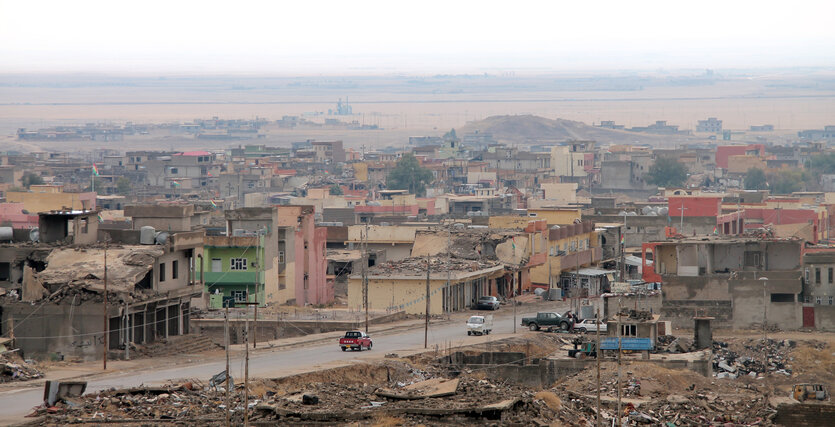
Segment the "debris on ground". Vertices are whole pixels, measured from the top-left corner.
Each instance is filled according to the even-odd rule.
[[[0,383],[16,381],[26,381],[41,378],[45,375],[33,365],[15,356],[14,353],[8,353],[6,354],[0,355]]]

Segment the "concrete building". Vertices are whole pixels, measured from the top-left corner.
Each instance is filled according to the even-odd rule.
[[[70,209],[74,210],[89,209],[95,209],[96,193],[92,192],[72,193],[64,191],[64,185],[32,185],[28,192],[16,192],[12,191],[6,192],[6,202],[17,203],[22,203],[25,209],[33,214],[55,210],[59,210]]]
[[[98,240],[89,238],[96,235],[95,212],[68,212],[41,214],[40,223],[41,242],[20,244],[28,239],[28,233],[16,237],[16,242],[0,245],[0,280],[0,285],[7,291],[0,299],[0,334],[8,334],[8,327],[13,324],[16,344],[26,357],[44,357],[57,354],[89,360],[101,358],[106,340],[108,350],[123,353],[122,348],[130,343],[145,344],[174,335],[187,334],[191,303],[201,295],[202,287],[195,269],[195,259],[202,256],[203,232],[182,232],[159,236],[148,244],[140,244],[140,230],[98,230]],[[108,329],[102,330],[104,279],[105,248],[100,244],[106,237],[111,246],[107,251]],[[88,221],[87,233],[81,232],[83,219]],[[72,238],[71,246],[66,246],[66,238]]]
[[[269,208],[247,208],[225,211],[227,236],[265,233],[263,249],[263,265],[265,289],[265,299],[268,303],[281,304],[292,304],[302,306],[309,304],[327,304],[333,300],[333,288],[328,286],[326,275],[327,262],[325,256],[327,228],[315,226],[314,206],[276,206]]]
[[[412,248],[416,238],[416,233],[420,230],[425,230],[429,227],[425,225],[354,225],[347,227],[348,234],[345,243],[349,249],[360,249],[366,244],[369,251],[385,253],[385,259],[392,261],[398,261],[412,256]]]
[[[450,312],[466,310],[473,306],[479,296],[496,294],[497,282],[505,273],[504,267],[497,262],[453,259],[449,260],[442,257],[430,257],[428,267],[426,257],[419,257],[384,263],[371,268],[368,274],[368,302],[370,310],[402,311],[415,315],[424,314],[426,309],[427,266],[429,270],[429,315],[439,315]],[[348,286],[348,307],[353,310],[363,310],[363,289],[362,276],[356,273],[350,276]]]
[[[612,191],[621,192],[644,192],[655,191],[656,187],[646,182],[646,175],[653,163],[652,154],[648,152],[636,151],[637,152],[617,153],[610,153],[602,160],[600,170],[600,185],[593,189],[595,193]]]
[[[721,133],[723,126],[723,121],[718,119],[714,117],[711,117],[705,120],[698,120],[696,128],[696,132]]]
[[[315,154],[315,161],[321,163],[340,163],[345,162],[346,158],[342,140],[338,140],[336,141],[311,141]]]
[[[823,330],[835,330],[835,248],[827,247],[809,247],[804,250],[803,259],[803,275],[804,279],[803,290],[802,327]]]
[[[248,302],[257,302],[262,306],[266,304],[265,291],[265,272],[261,267],[265,259],[264,250],[264,234],[257,234],[253,236],[206,236],[204,240],[204,256],[202,262],[201,271],[204,279],[204,294],[209,297],[209,308],[218,309],[227,305],[233,308],[235,303]]]
[[[767,323],[785,330],[793,330],[801,327],[801,297],[803,280],[800,267],[802,240],[762,240],[754,238],[715,238],[703,237],[675,241],[644,243],[642,250],[643,280],[649,282],[661,282],[664,295],[662,314],[663,320],[671,320],[674,327],[690,327],[694,316],[715,316],[717,325],[736,328],[750,328]]]

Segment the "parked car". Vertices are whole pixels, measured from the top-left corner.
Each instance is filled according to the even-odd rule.
[[[581,333],[592,332],[597,332],[599,326],[601,334],[607,332],[607,323],[604,321],[598,321],[592,318],[593,319],[584,319],[581,321],[574,324],[574,330]]]
[[[488,335],[492,331],[493,325],[493,315],[474,315],[469,318],[467,322],[467,331],[468,335]]]
[[[521,325],[527,327],[532,331],[543,329],[550,331],[554,329],[559,329],[565,331],[570,330],[573,324],[573,320],[567,316],[562,316],[557,313],[551,312],[540,312],[534,317],[522,318]]]
[[[350,348],[352,350],[358,350],[362,351],[363,349],[372,350],[372,342],[371,337],[364,332],[360,331],[348,331],[343,338],[338,341],[343,352]]]
[[[498,310],[500,306],[500,302],[499,302],[498,298],[491,296],[482,296],[478,298],[474,309],[483,310]]]

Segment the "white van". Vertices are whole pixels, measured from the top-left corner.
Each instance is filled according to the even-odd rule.
[[[493,326],[493,315],[475,315],[470,317],[467,321],[467,331],[468,335],[485,335],[489,334],[492,330]]]

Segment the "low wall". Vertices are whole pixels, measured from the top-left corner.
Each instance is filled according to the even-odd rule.
[[[733,305],[731,300],[671,300],[665,299],[662,304],[660,313],[661,315],[661,320],[670,320],[673,328],[678,328],[693,329],[693,317],[698,316],[704,316],[715,317],[711,323],[713,328],[732,327],[733,317]]]
[[[259,319],[257,323],[257,334],[255,338],[259,341],[263,341],[302,336],[319,333],[360,329],[364,326],[364,321],[357,322],[353,321],[307,320],[267,320]],[[190,319],[190,332],[207,336],[215,343],[223,345],[224,341],[224,319]],[[242,344],[246,323],[245,319],[230,319],[229,324],[231,344]],[[374,325],[388,323],[404,319],[406,315],[405,311],[369,319],[369,324]],[[250,321],[250,328],[254,329],[254,322]]]
[[[486,352],[476,355],[460,356],[458,352],[449,357],[445,361],[484,371],[489,377],[503,380],[512,383],[532,387],[547,387],[563,378],[581,371],[596,364],[596,359],[580,359],[558,358],[536,359],[530,364],[519,363],[519,359],[524,360],[524,353],[504,352]],[[702,358],[692,360],[670,359],[661,359],[662,355],[653,355],[654,359],[636,361],[643,363],[653,363],[668,369],[683,370],[690,370],[707,377],[713,376],[711,354],[707,351]],[[464,361],[471,361],[483,363],[460,363]],[[494,362],[488,363],[491,357]]]
[[[786,404],[778,406],[777,413],[774,423],[778,425],[790,426],[794,427],[831,425],[833,419],[835,419],[835,405],[825,404],[794,404],[790,405]]]

